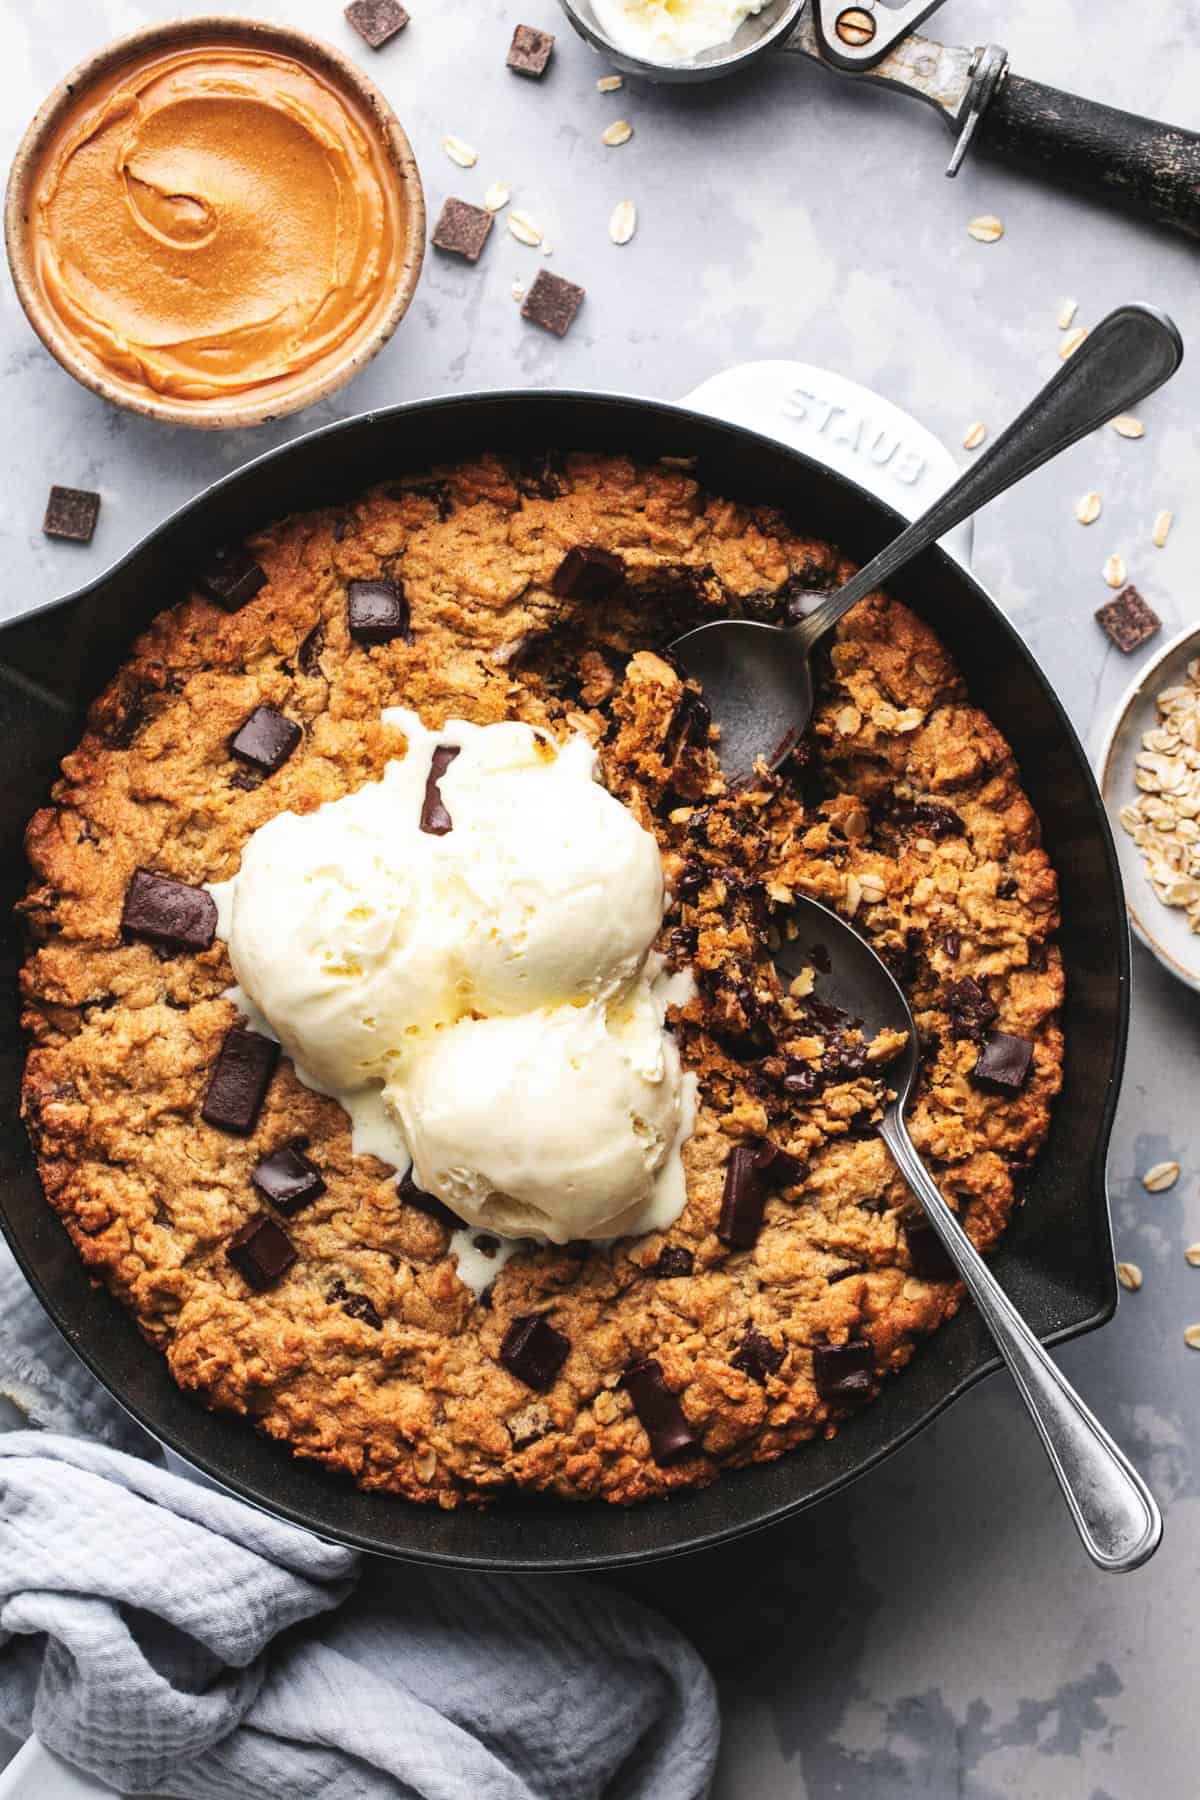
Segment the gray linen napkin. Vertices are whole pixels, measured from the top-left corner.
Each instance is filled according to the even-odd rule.
[[[161,1467],[156,1447],[98,1388],[48,1321],[0,1242],[0,1388],[39,1429],[0,1434],[0,1730],[41,1740],[120,1790],[213,1800],[644,1800],[701,1800],[712,1782],[719,1732],[713,1683],[696,1652],[666,1621],[619,1595],[575,1579],[486,1577],[370,1562],[370,1582],[356,1587],[360,1558]]]

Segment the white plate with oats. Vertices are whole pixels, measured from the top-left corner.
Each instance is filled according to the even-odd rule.
[[[1191,625],[1168,642],[1138,674],[1120,702],[1097,760],[1098,778],[1115,839],[1132,929],[1168,971],[1200,992],[1200,625]]]

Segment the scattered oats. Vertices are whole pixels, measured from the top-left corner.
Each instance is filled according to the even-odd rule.
[[[519,301],[523,299],[525,291],[523,285],[519,282],[514,281],[510,290],[511,296],[514,301]]]
[[[694,808],[690,806],[683,806],[671,810],[669,814],[669,821],[674,824],[680,824],[687,823],[693,815]]]
[[[815,985],[815,970],[810,966],[805,966],[792,982],[789,989],[791,996],[797,999],[804,999],[813,993]]]
[[[596,84],[598,92],[605,93],[617,91],[623,87],[623,77],[619,74],[610,74],[599,78]]]
[[[629,121],[624,119],[617,119],[604,129],[601,135],[601,142],[608,147],[618,147],[628,142],[633,135],[633,128]]]
[[[1200,1350],[1200,1324],[1194,1324],[1185,1328],[1183,1335],[1186,1345],[1193,1350]]]
[[[613,210],[609,223],[609,235],[612,242],[620,247],[626,245],[633,239],[637,226],[637,208],[631,200],[621,200]]]
[[[1002,237],[1004,229],[1002,222],[993,215],[980,215],[973,218],[968,222],[967,231],[972,238],[983,243],[993,243]]]
[[[1066,360],[1077,350],[1087,337],[1088,333],[1087,329],[1082,327],[1076,327],[1063,338],[1059,348],[1059,355],[1061,359]]]
[[[1116,1266],[1116,1270],[1119,1282],[1124,1289],[1134,1292],[1140,1289],[1143,1284],[1143,1274],[1141,1268],[1135,1263],[1124,1261],[1119,1261]]]
[[[1186,1248],[1184,1253],[1185,1259],[1191,1267],[1200,1267],[1200,1242],[1194,1242]]]
[[[860,881],[854,873],[850,872],[846,876],[845,907],[848,915],[852,917],[856,914],[862,898],[862,889]]]
[[[1173,514],[1170,510],[1164,509],[1157,514],[1154,522],[1152,535],[1154,546],[1161,548],[1165,545],[1173,523]]]
[[[541,247],[541,251],[543,255],[548,257],[553,254],[553,245],[547,240],[543,240]]]
[[[432,1449],[427,1447],[418,1452],[414,1458],[414,1469],[418,1479],[423,1483],[430,1483],[437,1471],[437,1459],[436,1454]]]
[[[968,427],[963,440],[963,448],[969,451],[976,449],[982,444],[987,434],[987,427],[980,421],[975,421]]]
[[[508,203],[511,197],[509,188],[500,182],[493,182],[485,194],[483,204],[487,211],[495,213],[503,209]]]
[[[1113,418],[1110,422],[1111,427],[1121,436],[1128,439],[1139,439],[1144,436],[1144,427],[1139,419],[1132,415],[1124,414]]]
[[[914,706],[901,710],[895,722],[895,728],[899,733],[908,734],[920,727],[924,721],[925,715],[922,709]]]
[[[1078,303],[1073,299],[1065,299],[1060,307],[1057,316],[1057,325],[1060,330],[1068,330],[1073,324],[1078,308]]]
[[[1086,526],[1095,522],[1100,515],[1102,508],[1102,502],[1100,494],[1095,491],[1090,491],[1081,497],[1075,508],[1075,516],[1079,523]]]
[[[775,904],[786,907],[792,905],[794,900],[793,890],[786,884],[775,880],[768,880],[765,884],[765,891],[769,897]],[[717,884],[723,887],[722,882]]]
[[[858,708],[852,705],[848,705],[841,708],[835,716],[834,723],[839,734],[845,736],[851,736],[858,732],[862,724],[862,715]]]
[[[453,135],[445,135],[442,140],[442,147],[446,155],[461,168],[473,168],[478,160],[478,152],[470,145],[463,140]]]
[[[521,243],[530,247],[537,247],[542,241],[542,229],[535,219],[523,211],[514,209],[509,212],[507,222],[510,233]]]
[[[1145,1190],[1152,1193],[1160,1193],[1168,1190],[1174,1186],[1180,1175],[1180,1164],[1172,1159],[1153,1165],[1142,1177],[1142,1184]]]
[[[614,1392],[602,1389],[597,1393],[592,1406],[593,1415],[598,1424],[605,1425],[613,1423],[619,1415],[620,1408],[618,1400]]]
[[[871,905],[878,904],[884,899],[886,892],[886,883],[879,875],[867,873],[860,878],[861,897],[864,902]]]
[[[1102,571],[1104,580],[1112,589],[1120,589],[1126,584],[1127,572],[1125,563],[1119,554],[1114,553],[1107,558]]]

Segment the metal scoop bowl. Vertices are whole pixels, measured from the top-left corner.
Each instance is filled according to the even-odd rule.
[[[906,1050],[882,1073],[895,1094],[876,1127],[898,1170],[920,1204],[995,1341],[1035,1425],[1087,1553],[1100,1569],[1116,1573],[1132,1570],[1148,1559],[1161,1542],[1162,1522],[1158,1506],[1140,1476],[1056,1366],[999,1285],[920,1158],[907,1128],[906,1113],[920,1070],[919,1042],[914,1020],[904,994],[879,956],[849,924],[817,902],[797,896],[792,909],[800,930],[794,944],[787,944],[776,959],[781,975],[790,980],[811,962],[811,953],[800,947],[820,943],[830,959],[830,972],[817,976],[818,997],[839,1007],[858,1023],[867,1042],[884,1028],[909,1034]]]
[[[1080,438],[1124,412],[1167,380],[1178,367],[1184,351],[1180,334],[1167,315],[1146,306],[1127,305],[1106,316],[1015,421],[934,504],[833,596],[817,596],[815,608],[796,625],[778,626],[727,618],[699,626],[673,642],[670,649],[682,667],[700,685],[719,731],[721,767],[729,784],[751,778],[760,759],[773,769],[785,759],[809,723],[813,709],[812,652],[845,613],[953,527]]]
[[[781,46],[795,29],[807,0],[769,0],[759,13],[749,16],[729,41],[702,52],[683,63],[659,63],[641,59],[618,47],[598,22],[591,0],[561,0],[564,12],[578,33],[611,61],[615,69],[656,82],[680,84],[706,81],[728,75],[753,61],[768,50]]]

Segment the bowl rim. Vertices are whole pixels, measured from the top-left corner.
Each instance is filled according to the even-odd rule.
[[[680,1519],[666,1543],[629,1542],[614,1550],[579,1544],[561,1551],[446,1548],[417,1539],[398,1545],[366,1523],[348,1526],[317,1517],[288,1475],[297,1467],[306,1481],[314,1472],[274,1440],[259,1440],[278,1464],[261,1480],[240,1461],[232,1468],[196,1445],[186,1396],[173,1387],[171,1420],[131,1395],[128,1384],[112,1375],[102,1327],[92,1337],[73,1331],[52,1271],[25,1242],[9,1210],[4,1183],[0,1183],[0,1231],[57,1330],[117,1404],[161,1444],[209,1480],[259,1511],[358,1550],[427,1566],[519,1574],[617,1571],[709,1550],[796,1517],[810,1507],[845,1493],[1004,1364],[993,1345],[953,1378],[930,1407],[817,1490],[741,1501],[719,1525],[694,1520],[688,1501],[756,1483],[804,1450],[753,1468],[729,1470],[713,1485],[633,1509],[638,1515],[661,1505]],[[131,575],[156,542],[176,543],[216,500],[231,497],[273,467],[303,460],[315,447],[363,432],[385,436],[388,425],[414,415],[425,420],[472,412],[481,405],[544,409],[550,414],[570,406],[628,409],[681,425],[714,429],[731,443],[762,444],[786,463],[817,474],[856,503],[898,527],[904,522],[891,504],[808,453],[753,427],[727,421],[691,405],[620,390],[502,388],[430,394],[329,422],[258,454],[180,504],[107,568],[78,588],[0,625],[0,667],[6,637],[80,603],[100,599],[118,578]],[[1105,1167],[1126,1058],[1130,1004],[1130,949],[1113,834],[1087,753],[1055,688],[1014,624],[974,573],[936,544],[926,554],[983,604],[990,622],[1013,646],[1054,716],[1086,788],[1121,925],[1116,943],[1111,1062],[1085,1152],[1092,1248],[1104,1249],[1095,1292],[1072,1315],[1038,1326],[1036,1335],[1049,1348],[1104,1326],[1117,1312],[1117,1292]],[[202,1435],[211,1421],[259,1436],[243,1418],[202,1412],[194,1427]],[[583,1527],[594,1501],[561,1508]],[[43,1197],[46,1222],[58,1232],[64,1229]],[[121,1304],[113,1300],[131,1334],[137,1329]],[[413,1508],[399,1496],[387,1496],[388,1507]],[[368,1502],[381,1497],[355,1489]]]
[[[84,58],[61,79],[40,106],[24,132],[10,166],[4,205],[4,238],[10,274],[23,311],[37,336],[56,361],[85,388],[128,412],[165,423],[206,430],[240,429],[269,423],[305,409],[344,387],[384,348],[409,307],[417,287],[425,251],[426,215],[423,188],[415,153],[395,111],[378,86],[348,55],[314,34],[287,25],[226,14],[208,13],[157,22],[113,39]],[[391,302],[372,330],[323,373],[275,397],[260,393],[202,413],[185,402],[133,394],[95,368],[58,320],[40,289],[28,247],[27,228],[34,176],[47,138],[81,91],[115,67],[153,49],[212,37],[254,43],[281,50],[343,84],[373,122],[405,205],[401,266]]]
[[[1193,621],[1165,641],[1133,676],[1116,703],[1094,763],[1098,787],[1112,826],[1119,804],[1119,797],[1111,792],[1117,745],[1134,708],[1160,679],[1163,668],[1190,645],[1200,657],[1200,623]],[[1127,913],[1133,933],[1167,972],[1192,990],[1200,992],[1200,939],[1196,966],[1192,969],[1181,962],[1159,938],[1139,907],[1129,882],[1122,878]],[[1147,879],[1141,883],[1146,893],[1152,892]]]

